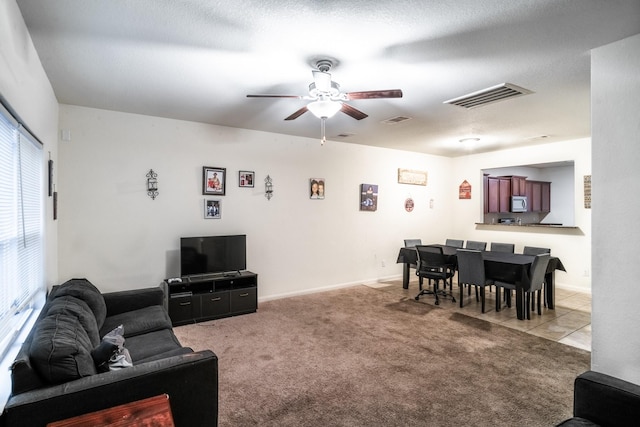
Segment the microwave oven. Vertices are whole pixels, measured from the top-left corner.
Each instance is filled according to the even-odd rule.
[[[511,212],[526,212],[527,210],[527,197],[525,196],[512,196],[511,199]]]

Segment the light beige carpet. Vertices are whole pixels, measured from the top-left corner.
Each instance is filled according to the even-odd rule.
[[[174,329],[181,343],[195,349],[212,349],[219,357],[219,423],[221,427],[236,426],[551,426],[572,415],[573,378],[589,369],[590,356],[588,352],[423,303],[364,286],[260,303],[257,313],[179,327]]]

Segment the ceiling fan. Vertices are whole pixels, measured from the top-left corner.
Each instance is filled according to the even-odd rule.
[[[351,92],[341,92],[339,84],[332,80],[329,72],[334,64],[333,60],[321,59],[316,62],[316,69],[312,71],[314,81],[309,86],[309,96],[264,94],[246,95],[250,98],[288,98],[309,100],[313,101],[288,116],[283,120],[294,120],[309,110],[317,117],[321,119],[322,145],[326,141],[325,134],[325,121],[340,111],[357,120],[361,120],[369,116],[365,113],[345,103],[345,101],[367,99],[394,98],[400,98],[404,95],[400,89]]]

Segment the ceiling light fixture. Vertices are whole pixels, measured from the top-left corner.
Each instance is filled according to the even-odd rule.
[[[307,109],[320,119],[325,118],[330,118],[334,116],[342,107],[342,103],[329,100],[318,100],[311,103],[307,105]]]
[[[307,109],[313,114],[317,117],[321,119],[321,146],[326,142],[325,127],[326,119],[334,116],[337,112],[341,110],[342,106],[341,102],[322,99],[321,100],[315,101],[307,105]]]

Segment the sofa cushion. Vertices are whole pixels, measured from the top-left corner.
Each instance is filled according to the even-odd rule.
[[[95,316],[87,304],[87,303],[82,300],[72,296],[64,295],[49,301],[44,308],[46,311],[45,316],[61,314],[77,317],[83,327],[87,333],[93,347],[97,346],[100,342],[100,336]]]
[[[125,346],[128,350],[134,365],[138,364],[140,360],[147,359],[155,355],[170,352],[182,347],[171,329],[164,329],[157,331],[148,333],[127,338]]]
[[[85,301],[94,314],[98,328],[102,328],[106,316],[107,310],[104,298],[98,289],[90,282],[86,279],[72,279],[58,286],[54,286],[49,297],[50,302],[52,299],[67,295],[72,296]]]
[[[123,325],[126,338],[159,330],[172,328],[171,320],[163,306],[158,305],[154,305],[131,311],[107,317],[99,333],[103,335],[114,329],[119,325]]]
[[[47,381],[51,383],[62,383],[98,373],[97,372],[91,353],[93,346],[78,317],[65,314],[51,314],[39,320],[36,324],[33,338],[30,348],[30,358],[33,365],[40,375]]]

